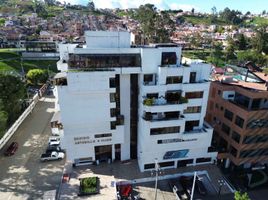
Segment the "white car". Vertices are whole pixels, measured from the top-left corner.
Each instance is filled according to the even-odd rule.
[[[56,145],[60,145],[60,138],[58,137],[50,137],[49,140],[49,145],[51,146]]]

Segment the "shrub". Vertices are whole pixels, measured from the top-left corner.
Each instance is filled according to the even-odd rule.
[[[146,98],[145,100],[144,98],[143,104],[147,106],[152,106],[154,101],[154,100],[150,98]]]

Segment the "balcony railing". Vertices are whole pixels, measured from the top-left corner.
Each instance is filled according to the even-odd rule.
[[[143,104],[146,106],[153,106],[168,105],[179,104],[188,103],[188,99],[184,97],[180,97],[180,98],[176,100],[177,99],[172,100],[168,100],[164,98],[157,98],[159,99],[152,98],[148,98],[144,99]]]
[[[190,131],[185,131],[184,134],[191,134],[200,133],[204,133],[208,132],[209,129],[211,129],[213,128],[209,126],[211,125],[208,125],[205,121],[202,128],[195,129]]]
[[[157,116],[150,115],[146,114],[148,115],[144,114],[142,118],[147,121],[155,122],[156,121],[166,121],[175,120],[179,120],[184,119],[184,116],[182,115],[174,116],[170,117],[172,116],[159,116],[161,117]]]

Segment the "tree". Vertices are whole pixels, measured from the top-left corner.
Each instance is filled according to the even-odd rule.
[[[165,42],[169,42],[169,37],[174,30],[175,28],[174,22],[171,20],[169,14],[166,12],[162,12],[158,13],[156,7],[152,4],[144,4],[146,5],[142,5],[138,8],[137,13],[135,17],[140,22],[142,31],[146,40],[146,42],[157,43]]]
[[[214,43],[213,45],[211,54],[208,60],[213,64],[217,66],[223,66],[224,64],[223,60],[222,59],[223,55],[224,55],[222,51],[222,45],[219,43]]]
[[[246,192],[242,194],[241,192],[237,191],[235,193],[234,199],[237,200],[250,200],[250,199],[247,193]]]
[[[48,74],[47,70],[37,69],[31,69],[33,70],[29,70],[26,76],[27,78],[31,83],[32,84],[36,85],[41,84],[46,82],[48,78]]]
[[[7,126],[8,114],[5,110],[4,112],[4,106],[2,101],[0,98],[0,140],[1,138],[5,132]]]
[[[89,0],[89,1],[87,5],[87,7],[90,9],[88,10],[94,11],[95,9],[95,5],[93,1],[94,0]]]
[[[254,63],[259,66],[264,66],[268,64],[268,60],[265,56],[261,54],[256,51],[247,50],[249,51],[245,51],[239,52],[237,54],[237,58],[238,62],[240,62],[244,63],[248,61],[250,61]]]
[[[252,40],[252,45],[255,50],[259,53],[265,52],[263,53],[268,54],[268,33],[266,32],[266,28],[265,26],[261,26],[256,29],[256,34],[254,38]]]
[[[7,123],[9,125],[13,123],[21,113],[21,103],[24,98],[25,98],[26,94],[26,90],[24,82],[22,81],[20,77],[7,74],[0,73],[0,98],[2,102],[3,107],[3,111],[7,113],[8,114],[8,118]],[[4,123],[3,117],[4,119],[5,115],[2,112],[2,123]]]
[[[211,9],[211,23],[215,23],[217,19],[217,10],[215,6],[214,5]]]
[[[225,54],[226,58],[226,61],[228,61],[232,60],[236,58],[235,53],[235,43],[233,39],[232,38],[228,38],[228,45],[226,49],[226,54],[225,52],[226,56]]]
[[[239,34],[238,37],[238,49],[241,50],[245,50],[247,46],[247,42],[245,37],[244,34]]]
[[[194,15],[195,10],[193,7],[191,10],[192,15],[193,13]]]

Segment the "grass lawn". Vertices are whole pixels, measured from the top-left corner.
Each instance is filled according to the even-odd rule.
[[[197,24],[211,25],[212,23],[211,24],[211,19],[209,17],[201,16],[183,16],[187,22],[194,24],[194,25]],[[215,23],[215,24],[220,25],[226,25],[226,22],[223,21],[219,19],[217,19]]]
[[[268,26],[268,19],[263,17],[255,17],[255,19],[254,17],[252,21],[251,19],[251,21],[246,23],[246,24],[257,25],[264,25]]]
[[[54,71],[52,72],[57,72],[56,61],[54,60],[23,60],[21,64],[20,60],[21,56],[16,52],[12,49],[0,49],[0,71],[9,71],[13,70],[17,71],[21,71],[22,65],[23,67],[25,72],[29,71],[31,69],[39,68],[43,69],[47,69],[49,66],[49,70]]]

